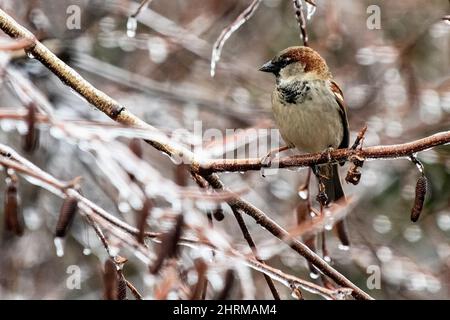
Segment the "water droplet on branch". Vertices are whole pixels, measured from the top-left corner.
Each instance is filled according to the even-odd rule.
[[[60,237],[55,237],[54,239],[54,243],[56,250],[56,255],[59,257],[63,257],[64,255],[64,239]]]
[[[306,200],[307,200],[308,196],[308,189],[302,189],[304,190],[300,190],[298,193],[298,195],[299,195],[301,199]]]
[[[134,38],[136,34],[137,24],[137,19],[134,17],[130,16],[127,21],[126,27],[127,29],[127,36],[131,38]]]

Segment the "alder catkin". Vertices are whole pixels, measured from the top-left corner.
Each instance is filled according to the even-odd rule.
[[[13,233],[18,236],[21,236],[23,233],[23,218],[21,215],[19,200],[17,184],[14,179],[7,179],[7,186],[4,201],[4,209],[5,229]]]
[[[56,226],[55,237],[64,238],[74,218],[75,214],[77,210],[78,202],[76,198],[69,196],[64,200],[61,208],[59,217]]]
[[[109,259],[105,262],[103,278],[104,284],[104,299],[107,300],[116,300],[118,296],[118,284],[117,269],[115,263]]]
[[[416,184],[414,205],[411,211],[411,220],[412,222],[416,222],[419,218],[422,211],[425,198],[427,189],[427,179],[425,175],[421,175]]]
[[[206,275],[208,267],[208,266],[203,259],[199,258],[197,258],[194,262],[195,269],[197,273],[197,281],[196,283],[191,290],[190,300],[204,300],[203,296],[204,296],[207,284],[207,279]]]
[[[28,113],[26,118],[27,128],[27,133],[24,137],[23,142],[23,150],[30,153],[36,150],[39,144],[39,131],[36,125],[36,120],[37,108],[35,104],[31,103],[28,107]]]
[[[234,272],[232,269],[228,269],[225,274],[224,285],[222,289],[218,294],[215,299],[216,300],[226,300],[229,298],[234,282]]]
[[[139,243],[144,243],[145,235],[145,231],[147,224],[147,220],[154,206],[154,204],[152,200],[148,198],[147,197],[144,201],[142,209],[140,211],[137,216],[137,227],[139,231],[137,235],[137,239]]]
[[[150,273],[154,274],[158,272],[161,268],[165,259],[168,258],[172,258],[176,256],[178,251],[178,242],[182,234],[183,221],[184,221],[182,214],[178,214],[176,218],[175,224],[172,229],[167,232],[163,235],[161,239],[161,243],[158,249],[157,257],[153,265],[149,267]]]

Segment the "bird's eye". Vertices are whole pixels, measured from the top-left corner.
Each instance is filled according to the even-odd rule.
[[[285,57],[287,58],[283,58],[280,62],[280,67],[283,68],[288,65],[293,61],[290,60],[293,60],[289,57]]]

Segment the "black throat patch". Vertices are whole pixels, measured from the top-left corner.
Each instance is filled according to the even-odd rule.
[[[277,89],[280,94],[283,104],[290,104],[303,103],[307,99],[312,100],[310,93],[311,87],[308,81],[293,81],[293,82],[282,84],[277,84]]]

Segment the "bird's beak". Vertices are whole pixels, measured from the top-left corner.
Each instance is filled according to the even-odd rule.
[[[269,61],[267,62],[259,68],[259,71],[272,73],[276,73],[278,70],[277,66],[271,61]]]

